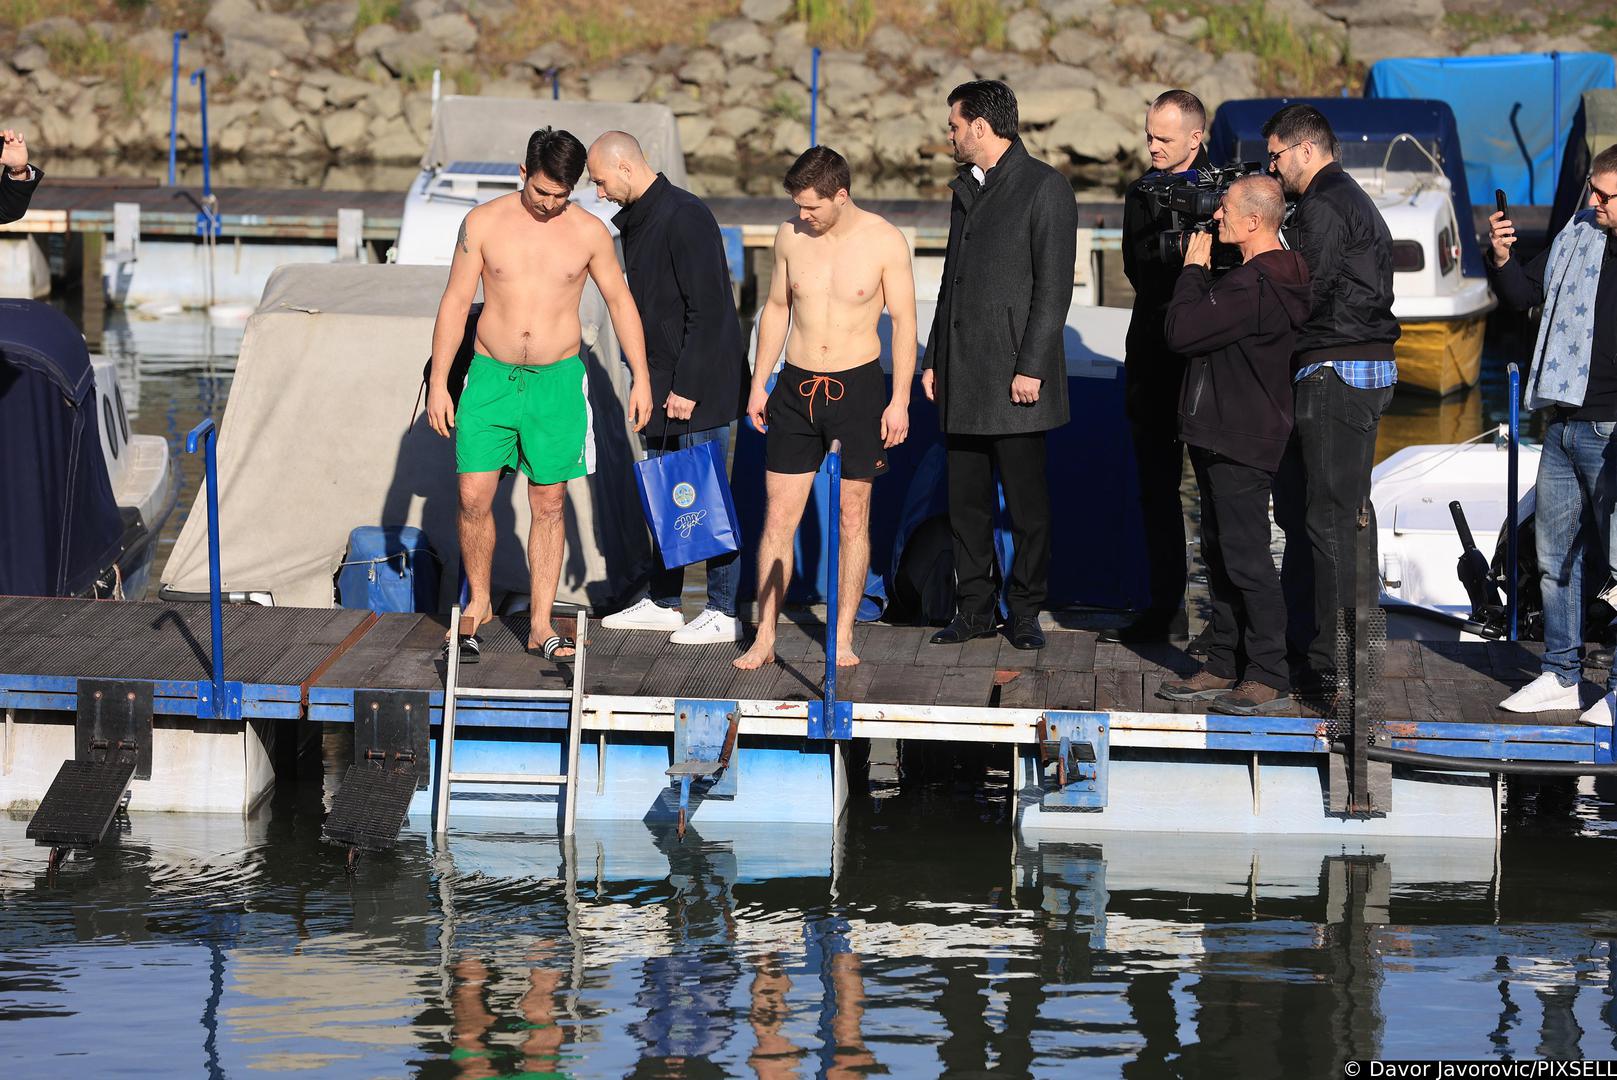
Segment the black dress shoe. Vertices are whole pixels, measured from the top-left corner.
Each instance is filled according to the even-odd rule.
[[[1010,637],[1013,647],[1022,650],[1038,650],[1046,647],[1046,640],[1036,615],[1014,617]]]
[[[996,630],[992,616],[976,616],[956,615],[947,626],[933,634],[930,640],[931,644],[958,644],[972,639],[994,636]]]
[[[1113,643],[1136,644],[1163,642],[1169,641],[1173,617],[1169,615],[1146,614],[1127,625],[1103,631],[1097,636],[1099,641]]]

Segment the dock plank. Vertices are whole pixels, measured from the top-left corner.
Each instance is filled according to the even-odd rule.
[[[1000,668],[1001,672],[1009,672],[1014,676],[1000,685],[998,703],[1001,708],[1030,709],[1044,709],[1054,673],[1036,668],[1008,669]]]
[[[989,666],[974,666],[948,669],[942,673],[935,699],[933,703],[940,706],[987,707],[993,692],[995,667]]]
[[[1045,709],[1065,711],[1093,711],[1096,707],[1096,685],[1097,677],[1093,672],[1058,671],[1052,672],[1045,703]]]
[[[886,664],[881,667],[872,681],[869,691],[868,701],[885,704],[932,704],[936,701],[943,669],[908,665]]]
[[[1101,711],[1115,711],[1138,712],[1143,711],[1143,676],[1139,671],[1101,669],[1095,673],[1095,709]],[[1102,663],[1097,654],[1097,665]]]

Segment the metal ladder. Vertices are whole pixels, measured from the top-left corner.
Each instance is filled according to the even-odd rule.
[[[448,650],[441,731],[435,781],[434,835],[441,839],[447,836],[451,788],[454,783],[475,783],[554,786],[561,789],[563,808],[561,836],[573,836],[576,810],[575,780],[577,773],[585,679],[585,645],[588,617],[582,610],[577,616],[572,685],[568,690],[478,688],[460,686],[458,636],[461,608],[457,605],[452,609],[450,626],[457,646]],[[521,701],[569,701],[569,716],[566,741],[566,772],[561,774],[497,773],[454,772],[453,765],[456,701],[461,697]]]

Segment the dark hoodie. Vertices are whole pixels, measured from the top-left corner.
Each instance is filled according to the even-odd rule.
[[[1308,269],[1299,252],[1277,249],[1260,254],[1216,279],[1200,266],[1187,266],[1179,276],[1165,321],[1168,348],[1189,358],[1179,406],[1179,435],[1186,444],[1212,451],[1241,463],[1271,472],[1277,470],[1293,425],[1292,357],[1299,329],[1310,315],[1311,297]]]

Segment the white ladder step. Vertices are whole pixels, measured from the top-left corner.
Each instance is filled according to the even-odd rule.
[[[453,772],[449,774],[449,781],[457,783],[482,783],[546,785],[565,786],[568,782],[566,775],[556,774],[481,773]]]
[[[453,694],[457,699],[474,698],[493,700],[512,700],[571,701],[573,691],[569,689],[548,690],[543,689],[455,687]]]

